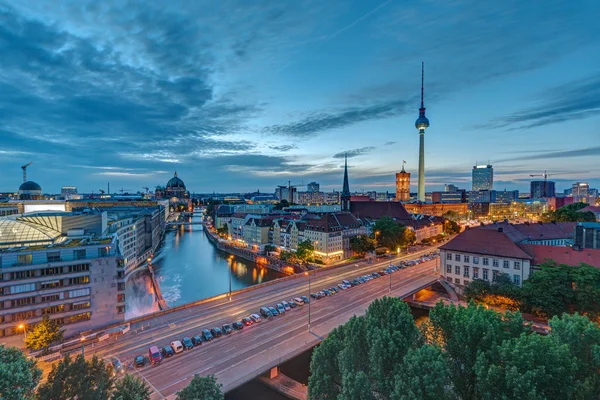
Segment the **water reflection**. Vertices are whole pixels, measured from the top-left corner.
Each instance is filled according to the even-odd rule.
[[[167,232],[163,245],[153,259],[153,265],[163,296],[170,307],[228,292],[229,288],[229,274],[231,274],[231,282],[232,290],[236,290],[283,276],[281,274],[217,250],[208,240],[202,231],[202,225],[181,226],[175,231]],[[158,310],[153,298],[148,270],[139,270],[128,279],[126,296],[127,302],[127,313],[125,317],[129,318]]]

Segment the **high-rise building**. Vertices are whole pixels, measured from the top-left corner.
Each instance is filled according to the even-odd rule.
[[[589,190],[589,184],[585,182],[577,182],[572,185],[572,189],[571,193],[574,199],[574,202],[588,202]]]
[[[76,195],[77,193],[77,188],[74,186],[63,186],[61,189],[61,196],[64,198],[66,198],[71,195]]]
[[[319,192],[320,188],[320,186],[318,183],[314,182],[311,182],[307,184],[307,192]]]
[[[341,210],[346,212],[350,211],[350,202],[351,196],[349,188],[348,174],[347,167],[347,154],[345,157],[345,166],[344,171],[343,188],[341,194]]]
[[[406,172],[404,168],[404,162],[403,164],[401,172],[396,173],[396,200],[406,202],[410,200],[410,175],[412,174]]]
[[[446,192],[457,192],[459,189],[456,185],[450,184],[446,184],[444,190]]]
[[[424,139],[425,129],[429,127],[429,121],[426,117],[423,96],[424,98],[424,63],[422,63],[422,74],[421,97],[421,102],[419,110],[419,116],[415,123],[415,127],[419,130],[419,158],[418,181],[418,189],[417,200],[421,202],[425,202],[425,197],[424,154]]]
[[[492,165],[486,164],[488,165],[474,165],[472,172],[472,191],[493,190],[493,169]]]
[[[555,197],[555,182],[551,181],[543,180],[545,181],[532,181],[530,184],[530,196],[533,200],[533,198],[538,198]]]

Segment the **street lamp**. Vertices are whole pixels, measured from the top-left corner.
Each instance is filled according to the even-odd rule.
[[[81,353],[83,358],[85,357],[84,352],[84,347],[85,337],[82,336],[80,339],[81,343]]]
[[[20,324],[19,326],[18,324],[18,329],[19,329],[23,330],[24,336],[24,341],[26,341],[27,334],[26,327],[24,324]]]
[[[312,303],[310,295],[311,289],[311,276],[308,271],[304,274],[308,276],[309,283],[308,284],[308,294],[307,298],[309,299],[308,306],[309,304],[308,313],[308,330],[310,333],[311,325],[310,319],[311,315],[311,303]]]
[[[229,282],[229,301],[232,301],[232,273],[233,259],[233,255],[230,255],[229,260],[231,263],[230,265],[228,262]]]

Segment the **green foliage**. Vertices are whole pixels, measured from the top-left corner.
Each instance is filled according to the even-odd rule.
[[[268,244],[264,246],[264,250],[266,254],[267,254],[276,250],[276,247],[273,245]]]
[[[32,332],[28,333],[25,343],[26,347],[33,350],[46,349],[53,343],[62,340],[64,331],[60,329],[59,325],[55,321],[50,319],[48,315],[44,315],[42,321],[37,324]]]
[[[38,400],[66,400],[75,398],[82,399],[108,399],[110,391],[114,383],[114,379],[110,371],[101,359],[95,356],[90,360],[86,361],[80,354],[73,360],[67,355],[57,364],[53,365],[47,381],[38,388]]]
[[[374,239],[370,238],[366,235],[358,235],[350,238],[350,246],[352,250],[360,256],[364,256],[366,253],[371,252],[375,250],[375,243]]]
[[[450,221],[454,221],[454,222],[458,220],[460,216],[459,215],[457,212],[450,210],[441,215],[443,216],[442,217],[447,219]]]
[[[297,258],[302,261],[307,261],[308,259],[309,258],[313,256],[315,249],[312,242],[309,240],[304,240],[298,244],[297,248],[295,253]]]
[[[150,400],[152,391],[148,385],[140,378],[127,373],[123,378],[115,383],[115,387],[110,398],[113,400]]]
[[[217,206],[221,204],[222,204],[222,202],[218,200],[211,200],[213,199],[209,200],[207,205],[206,206],[206,215],[210,216],[214,218],[214,212]]]
[[[6,347],[0,344],[0,399],[7,400],[25,400],[34,399],[34,391],[42,376],[42,371],[38,368],[35,360],[27,358],[22,351],[13,347]]]
[[[505,399],[558,400],[573,398],[574,377],[575,363],[569,352],[568,347],[559,345],[554,341],[552,337],[535,334],[529,335],[523,334],[519,337],[507,340],[500,344],[495,351],[480,354],[475,367],[477,391],[483,400]]]
[[[290,203],[285,198],[278,203],[275,204],[273,208],[273,210],[280,210],[284,208],[286,208],[290,206]]]
[[[218,383],[214,375],[203,377],[196,374],[189,385],[181,391],[177,393],[177,400],[224,400],[224,395],[221,389],[222,385]]]
[[[461,227],[458,223],[453,220],[448,219],[444,221],[444,232],[447,234],[455,234],[460,233],[461,229]]]
[[[584,212],[580,212],[578,211],[588,206],[588,204],[580,202],[568,205],[562,207],[554,211],[543,214],[542,219],[545,222],[549,222],[553,221],[560,222],[594,222],[596,221],[594,213],[588,211]]]
[[[227,236],[228,234],[228,229],[229,229],[227,224],[226,224],[219,228],[217,228],[217,233],[222,236]]]
[[[377,247],[385,247],[392,250],[412,244],[416,241],[416,236],[413,231],[400,224],[396,223],[391,217],[381,217],[375,224],[373,228],[373,238],[375,239]]]

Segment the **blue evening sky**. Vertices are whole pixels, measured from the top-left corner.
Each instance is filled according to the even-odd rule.
[[[470,190],[470,171],[476,161],[494,164],[495,188],[528,191],[529,175],[548,170],[560,191],[576,181],[588,181],[593,188],[600,186],[600,4],[597,0],[482,1],[478,0],[342,0],[96,1],[0,1],[0,191],[15,191],[22,181],[20,166],[33,160],[27,174],[48,192],[58,192],[63,185],[76,185],[82,193],[110,187],[134,192],[165,183],[176,171],[192,192],[273,191],[278,184],[318,181],[325,190],[341,189],[344,152],[349,156],[351,190],[393,190],[395,175],[405,161],[416,191],[419,137],[413,123],[418,116],[421,60],[425,62],[425,103],[431,124],[425,135],[427,190],[438,190],[447,182]]]

